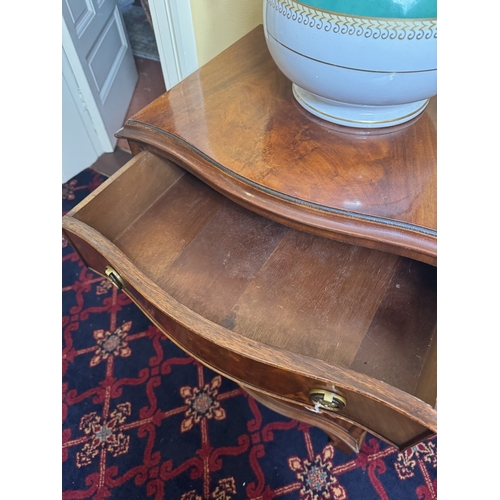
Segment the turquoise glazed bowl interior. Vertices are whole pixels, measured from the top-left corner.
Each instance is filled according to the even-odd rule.
[[[437,4],[436,0],[302,0],[300,3],[307,6],[315,7],[322,10],[366,17],[391,18],[419,18],[421,19],[437,17]]]

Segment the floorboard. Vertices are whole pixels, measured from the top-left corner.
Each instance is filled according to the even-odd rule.
[[[165,92],[166,90],[160,63],[156,61],[135,56],[135,58],[139,79],[133,97],[126,114],[125,121]],[[105,176],[111,176],[132,157],[128,143],[125,139],[118,139],[116,150],[112,153],[105,153],[90,167]]]

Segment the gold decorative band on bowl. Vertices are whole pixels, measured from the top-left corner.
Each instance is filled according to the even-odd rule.
[[[311,57],[291,48],[278,40],[267,30],[265,35],[272,39],[275,43],[280,45],[284,48],[300,56],[323,65],[329,66],[350,71],[354,71],[366,73],[387,74],[393,75],[398,74],[409,74],[424,73],[435,72],[437,68],[433,68],[417,70],[395,71],[391,70],[367,69],[345,66],[325,61]]]
[[[407,19],[363,17],[325,11],[299,3],[293,0],[267,0],[268,5],[287,18],[307,26],[328,32],[350,35],[363,36],[367,38],[396,39],[417,39],[415,40],[437,38],[437,19]]]
[[[305,109],[309,109],[320,115],[333,119],[338,123],[342,122],[351,123],[356,123],[362,125],[366,125],[387,124],[388,126],[392,123],[406,120],[407,121],[413,117],[419,115],[425,108],[428,104],[429,98],[418,108],[412,112],[406,115],[397,117],[393,119],[383,120],[354,120],[336,116],[318,109],[303,99],[296,89],[297,85],[293,83],[292,90],[294,96]]]

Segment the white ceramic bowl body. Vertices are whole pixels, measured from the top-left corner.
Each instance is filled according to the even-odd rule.
[[[423,111],[430,97],[436,95],[437,57],[436,52],[437,26],[436,19],[379,18],[331,12],[292,0],[264,0],[264,28],[267,44],[271,54],[278,67],[293,83],[293,95],[303,107],[320,118],[347,126],[375,128],[400,124],[413,118]]]

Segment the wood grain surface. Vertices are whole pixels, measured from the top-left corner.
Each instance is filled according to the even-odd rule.
[[[388,253],[354,246],[288,228],[236,205],[175,165],[148,152],[141,153],[62,219],[65,232],[88,266],[102,274],[108,262],[127,280],[126,292],[175,343],[208,366],[231,379],[295,406],[310,407],[308,392],[313,387],[342,390],[349,402],[340,417],[402,448],[436,431],[436,376],[435,372],[436,270],[433,266]],[[147,173],[148,181],[137,183]]]
[[[251,210],[289,226],[331,238],[412,258],[436,265],[436,101],[435,97],[423,114],[406,124],[374,130],[354,129],[328,123],[308,113],[294,100],[290,82],[277,68],[266,47],[262,27],[260,26],[128,120],[117,136],[129,139],[136,149],[149,149],[174,161],[232,200]]]

